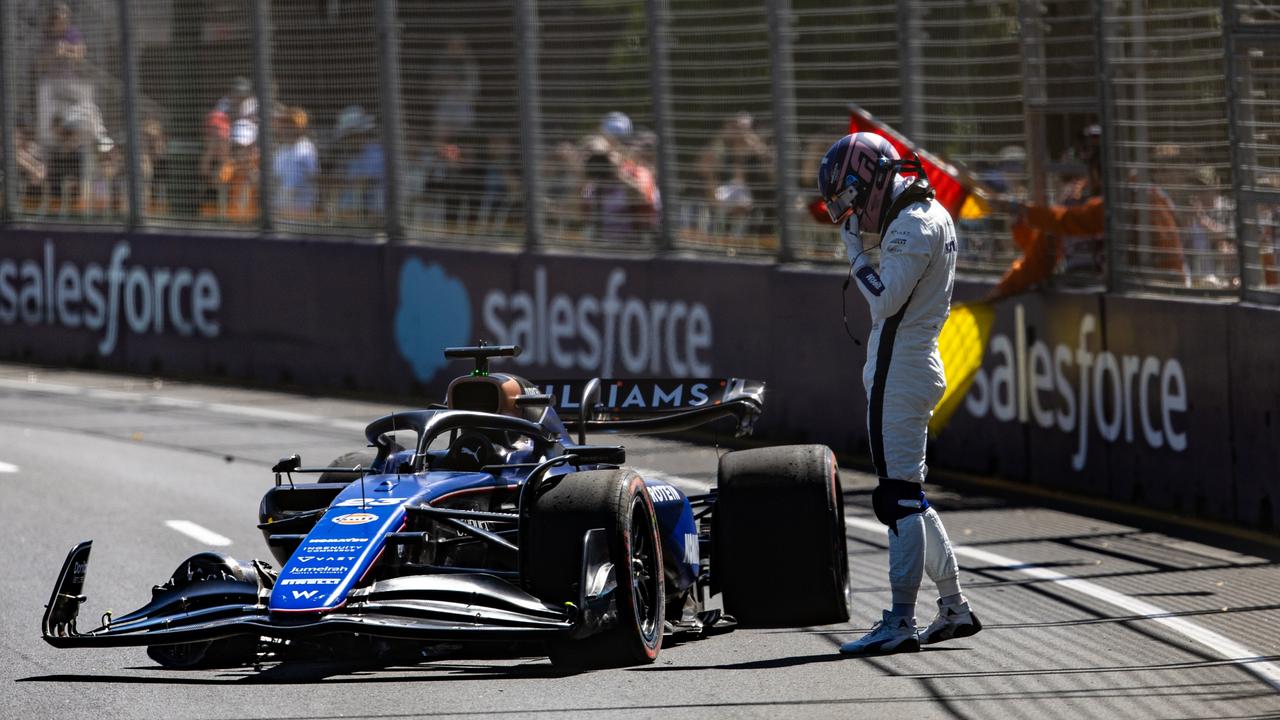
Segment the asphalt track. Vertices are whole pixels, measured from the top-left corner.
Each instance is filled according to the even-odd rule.
[[[212,718],[607,717],[1198,718],[1280,718],[1280,572],[1274,551],[1241,552],[1225,545],[1051,509],[1031,503],[931,487],[930,492],[958,548],[964,589],[987,626],[979,636],[930,647],[918,654],[842,660],[835,647],[870,625],[887,599],[884,530],[869,513],[870,476],[844,470],[851,570],[855,585],[854,619],[850,625],[778,630],[746,630],[666,648],[653,666],[571,675],[560,674],[544,659],[455,654],[411,665],[371,666],[357,661],[274,665],[258,670],[170,672],[154,666],[141,649],[56,650],[39,639],[39,619],[61,561],[75,541],[95,539],[83,625],[108,608],[120,613],[138,606],[182,559],[215,543],[237,557],[269,557],[255,524],[258,499],[272,481],[268,466],[293,451],[315,465],[361,445],[363,423],[392,409],[387,405],[0,364],[0,633],[0,718]],[[714,479],[716,448],[641,438],[623,438],[632,464],[696,490]],[[919,614],[922,625],[932,616],[930,587],[923,589]]]

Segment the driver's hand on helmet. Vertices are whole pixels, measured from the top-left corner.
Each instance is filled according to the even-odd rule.
[[[845,246],[846,252],[850,263],[854,262],[859,255],[863,254],[864,250],[863,242],[858,225],[859,221],[857,215],[850,215],[846,220],[841,227],[840,234]]]

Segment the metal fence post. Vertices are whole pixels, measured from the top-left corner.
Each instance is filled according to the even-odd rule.
[[[121,45],[121,70],[123,85],[122,105],[124,117],[126,138],[127,188],[128,207],[127,226],[130,230],[136,229],[142,225],[143,210],[142,205],[141,152],[137,105],[137,66],[130,9],[130,0],[117,0]]]
[[[1018,0],[1018,16],[1023,59],[1022,68],[1023,105],[1025,126],[1024,149],[1027,154],[1026,172],[1029,180],[1030,200],[1039,204],[1045,204],[1048,198],[1045,170],[1045,160],[1048,155],[1045,122],[1045,115],[1048,102],[1045,58],[1044,24],[1040,16],[1040,3],[1036,0]]]
[[[1238,271],[1240,282],[1240,300],[1247,300],[1250,296],[1250,275],[1247,264],[1248,254],[1246,246],[1247,230],[1244,194],[1245,159],[1242,145],[1251,138],[1244,137],[1247,130],[1242,122],[1238,100],[1238,93],[1235,36],[1238,24],[1235,0],[1222,0],[1222,16],[1225,86],[1227,105],[1227,128],[1231,170],[1230,181],[1232,196],[1235,200],[1233,218]]]
[[[672,128],[669,64],[667,39],[669,28],[669,10],[667,0],[646,0],[646,16],[650,59],[649,74],[652,106],[656,137],[656,166],[658,190],[661,199],[660,212],[660,229],[657,252],[669,252],[675,248],[676,194],[674,133]]]
[[[538,21],[536,0],[515,0],[515,27],[517,51],[518,115],[521,134],[520,145],[523,149],[520,154],[524,209],[526,250],[533,252],[541,247],[543,240],[543,228],[540,183],[542,141],[539,79]]]
[[[390,242],[397,242],[403,240],[402,151],[402,117],[399,58],[400,51],[397,0],[376,0],[375,5],[377,40],[379,44],[378,67],[382,121],[382,138],[384,162],[384,197],[385,231]]]
[[[1099,114],[1101,132],[1099,158],[1103,182],[1104,232],[1106,246],[1105,275],[1105,291],[1114,293],[1119,287],[1119,260],[1123,254],[1117,234],[1118,198],[1114,168],[1115,156],[1114,98],[1111,86],[1114,70],[1111,62],[1110,27],[1106,10],[1108,0],[1094,0],[1095,32]]]
[[[771,80],[770,84],[774,129],[776,195],[775,200],[778,241],[778,260],[785,263],[795,260],[795,250],[791,235],[792,198],[795,191],[793,144],[795,140],[795,119],[792,32],[793,17],[789,0],[767,0],[769,35]]]
[[[251,15],[251,26],[254,66],[254,82],[258,104],[259,196],[260,229],[267,234],[273,230],[274,206],[274,125],[275,105],[271,51],[272,36],[271,25],[271,0],[252,0]]]
[[[15,74],[13,70],[14,22],[13,0],[0,0],[0,152],[3,156],[3,165],[0,169],[3,174],[3,206],[0,210],[0,222],[9,221],[18,214],[17,207],[19,200],[15,136]]]
[[[903,133],[917,143],[922,143],[923,90],[921,70],[922,62],[920,40],[923,36],[922,23],[914,0],[897,0],[896,11],[900,46],[899,61],[900,108]]]

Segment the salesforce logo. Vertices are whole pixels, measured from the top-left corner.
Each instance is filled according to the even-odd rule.
[[[710,358],[714,332],[710,310],[704,304],[675,299],[639,297],[626,293],[627,271],[616,267],[601,276],[601,292],[576,295],[556,292],[546,267],[535,266],[530,290],[489,289],[480,300],[476,331],[495,344],[519,344],[525,351],[512,361],[518,366],[577,371],[611,377],[619,371],[630,375],[709,376],[712,372]],[[441,266],[410,258],[403,264],[399,277],[399,300],[394,322],[395,340],[400,353],[411,366],[418,381],[429,382],[447,363],[441,351],[446,346],[468,344],[472,339],[472,310],[465,284],[447,274]]]
[[[468,344],[471,325],[471,308],[466,288],[460,281],[447,275],[441,266],[436,264],[427,265],[415,257],[404,261],[399,274],[399,292],[398,305],[394,320],[394,333],[396,345],[402,357],[410,364],[417,379],[423,382],[429,381],[448,363],[442,352],[443,347]]]

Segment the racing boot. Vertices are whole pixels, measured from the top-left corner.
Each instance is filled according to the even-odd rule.
[[[951,639],[968,637],[976,634],[982,629],[982,625],[977,616],[970,608],[967,602],[954,605],[944,604],[940,598],[938,604],[939,609],[937,614],[926,630],[920,633],[919,641],[923,644],[932,644]]]
[[[867,634],[857,640],[843,644],[840,648],[840,653],[847,655],[873,655],[906,652],[919,652],[920,646],[915,618],[893,615],[890,611],[884,610],[881,621],[877,622]]]

